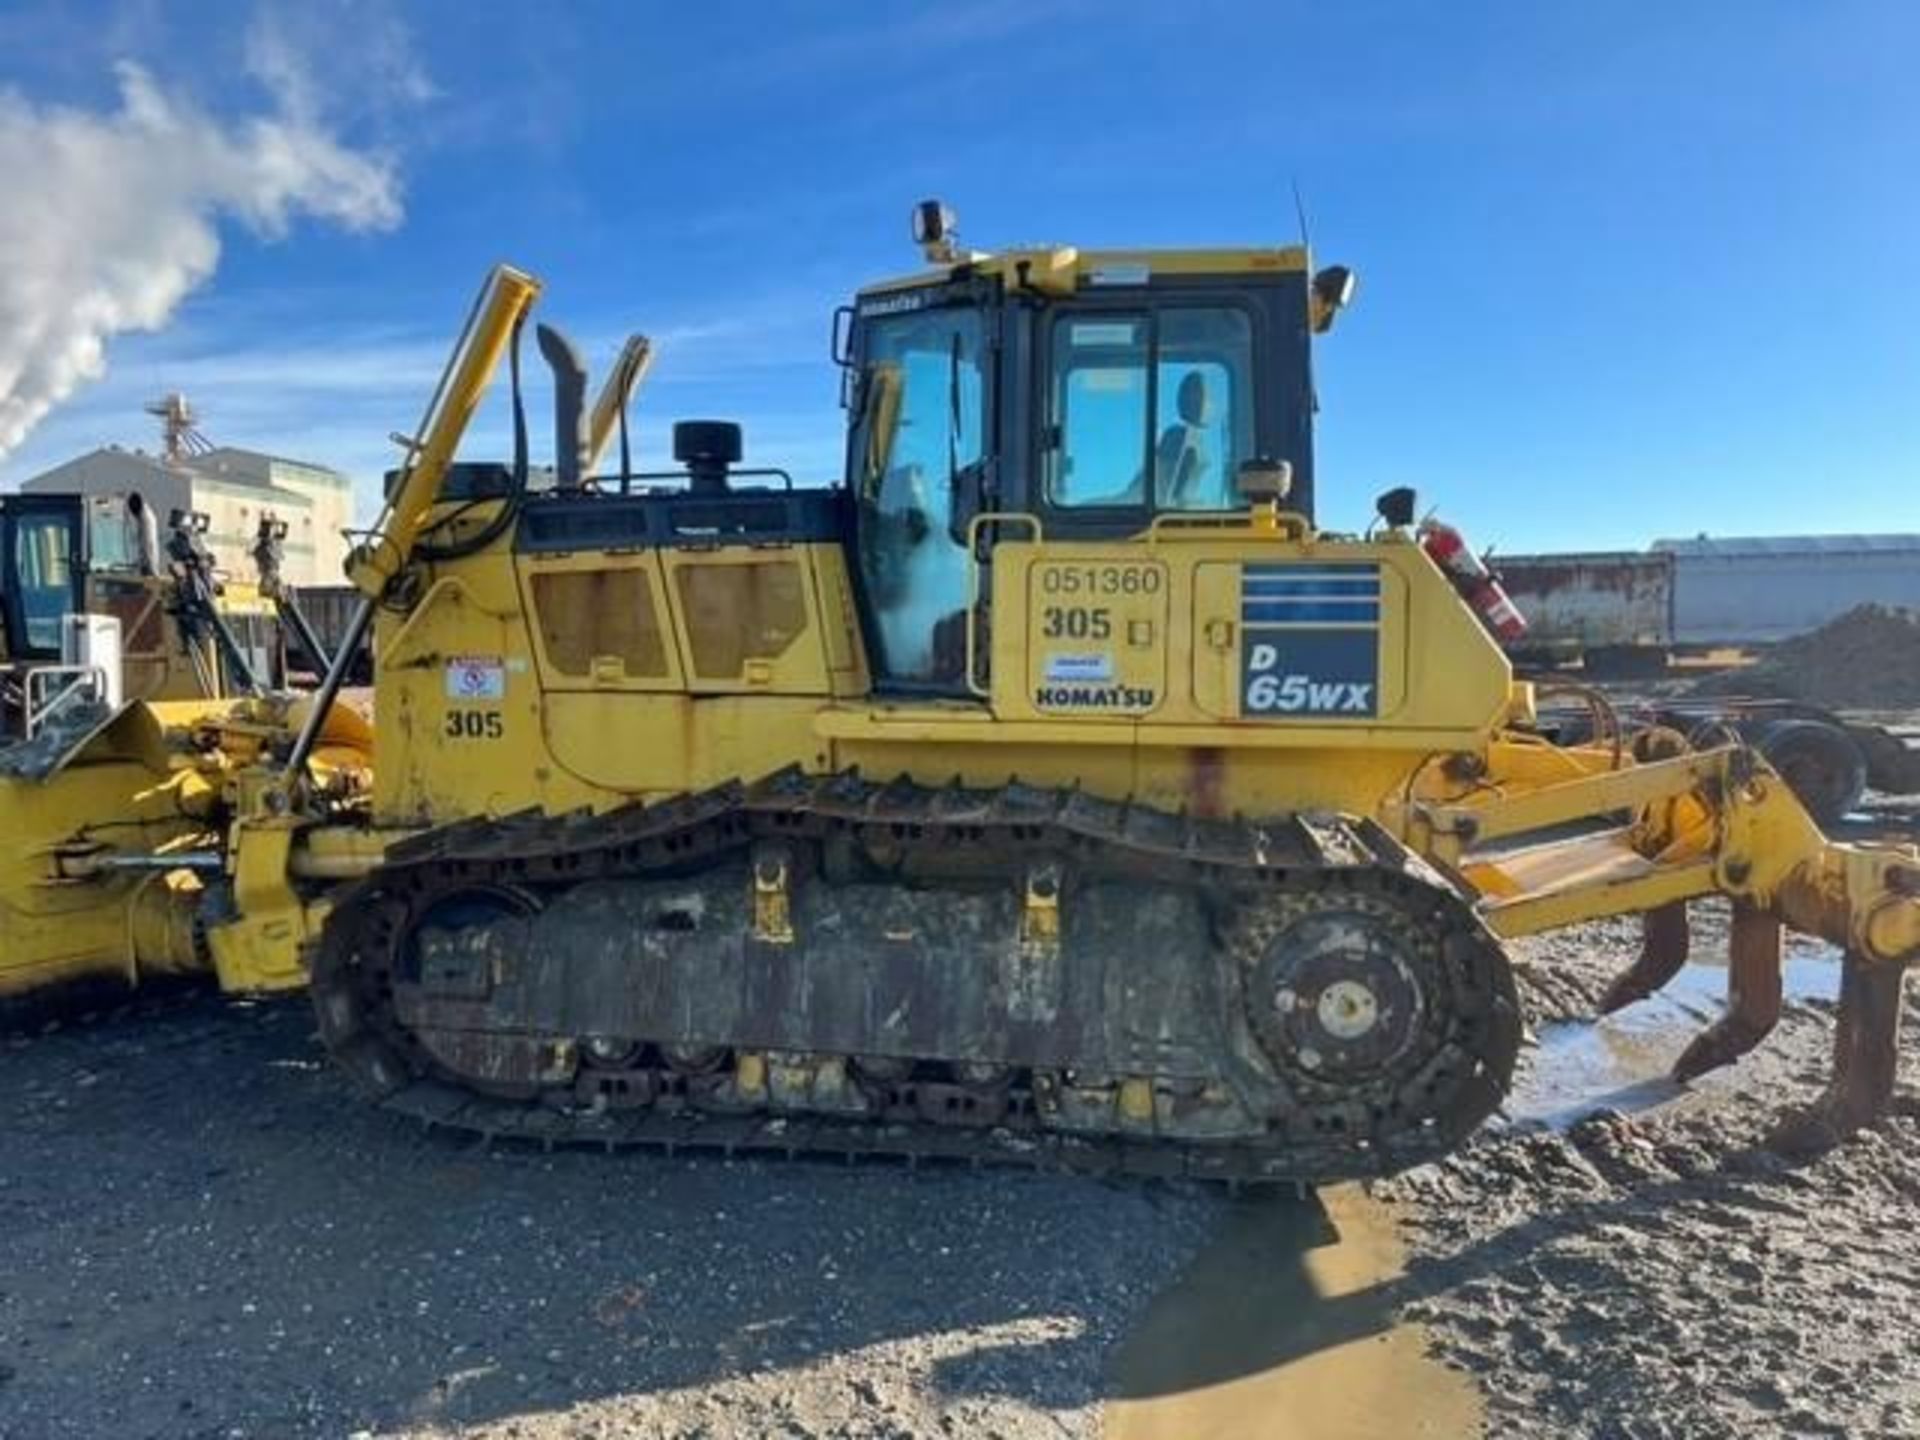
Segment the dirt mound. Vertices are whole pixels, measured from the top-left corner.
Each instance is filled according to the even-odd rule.
[[[1707,677],[1693,687],[1697,694],[1742,694],[1776,696],[1838,707],[1889,709],[1920,705],[1920,612],[1870,604],[1856,607],[1818,629],[1778,645],[1754,666]]]

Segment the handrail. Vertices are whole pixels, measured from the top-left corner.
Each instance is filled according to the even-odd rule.
[[[691,488],[693,476],[685,469],[655,471],[642,471],[621,475],[588,477],[589,494],[630,496],[634,482],[672,481],[680,483],[681,488],[656,493],[675,495],[697,495]],[[742,478],[778,478],[782,483],[782,490],[787,493],[795,492],[797,487],[789,471],[780,467],[735,467],[726,472],[729,483]],[[729,489],[725,495],[749,493]],[[714,498],[703,494],[698,498]]]
[[[22,712],[24,738],[30,739],[59,711],[68,705],[91,699],[95,703],[104,703],[109,695],[109,678],[104,667],[97,664],[49,664],[29,666],[22,673]],[[43,704],[37,703],[37,696],[57,683],[58,687]]]
[[[1165,532],[1179,531],[1188,533],[1208,531],[1237,532],[1243,531],[1261,535],[1284,533],[1295,539],[1308,539],[1315,533],[1311,520],[1299,512],[1281,510],[1276,507],[1270,510],[1258,508],[1246,511],[1220,512],[1160,512],[1152,518],[1145,533],[1147,544],[1159,543]]]
[[[977,627],[980,608],[980,572],[979,555],[981,532],[986,524],[1009,524],[1026,526],[1032,531],[1032,544],[1044,544],[1044,530],[1039,517],[1027,512],[1007,512],[985,511],[970,517],[967,530],[968,579],[968,601],[965,631],[965,679],[969,692],[981,698],[991,699],[991,687],[980,684],[977,678],[977,660],[978,648]]]

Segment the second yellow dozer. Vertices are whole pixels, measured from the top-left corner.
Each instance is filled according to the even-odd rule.
[[[1844,949],[1837,1074],[1815,1120],[1837,1134],[1873,1119],[1892,1094],[1901,974],[1920,946],[1920,853],[1829,842],[1767,766],[1738,746],[1696,753],[1667,733],[1557,748],[1533,731],[1533,697],[1395,492],[1365,536],[1316,527],[1309,348],[1349,299],[1352,277],[1295,249],[963,252],[941,206],[916,212],[929,269],[861,291],[834,326],[848,419],[845,483],[800,489],[781,472],[743,469],[736,426],[681,423],[672,474],[588,476],[608,418],[583,406],[584,370],[562,336],[540,327],[559,410],[553,487],[530,487],[523,443],[513,466],[452,463],[461,432],[536,299],[537,283],[505,267],[489,278],[374,531],[349,564],[376,656],[375,774],[365,802],[316,802],[315,767],[337,672],[272,758],[228,777],[234,812],[196,920],[229,986],[309,984],[322,1038],[342,1067],[385,1106],[435,1125],[540,1142],[936,1156],[1248,1181],[1311,1181],[1391,1171],[1444,1154],[1501,1105],[1523,1038],[1506,939],[1611,915],[1645,913],[1647,949],[1609,999],[1619,1004],[1668,980],[1686,957],[1686,904],[1715,895],[1733,900],[1730,1008],[1680,1062],[1691,1075],[1750,1049],[1777,1018],[1783,924]]]
[[[317,647],[289,593],[277,585],[278,542],[285,529],[265,520],[257,549],[262,586],[230,584],[217,574],[204,542],[205,516],[176,513],[164,540],[140,498],[34,494],[0,500],[0,816],[9,849],[0,865],[0,1026],[15,1028],[115,1001],[155,979],[202,976],[210,967],[204,923],[225,901],[224,836],[242,805],[242,780],[264,778],[307,713],[308,701],[283,689],[286,627]],[[307,791],[309,816],[331,816],[364,792],[372,742],[371,726],[350,707],[336,702],[324,727]],[[117,623],[118,661],[65,662],[60,632],[73,616],[109,617]],[[287,982],[304,980],[294,956]]]

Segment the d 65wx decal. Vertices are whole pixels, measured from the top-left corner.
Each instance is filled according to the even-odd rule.
[[[1249,565],[1242,569],[1240,711],[1248,718],[1334,717],[1361,718],[1378,715],[1380,576],[1376,563]]]

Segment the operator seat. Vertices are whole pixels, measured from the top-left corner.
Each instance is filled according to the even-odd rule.
[[[1203,431],[1213,418],[1211,398],[1203,372],[1194,369],[1182,378],[1177,391],[1177,419],[1160,435],[1155,452],[1156,507],[1168,509],[1202,508],[1201,495],[1212,461]]]

